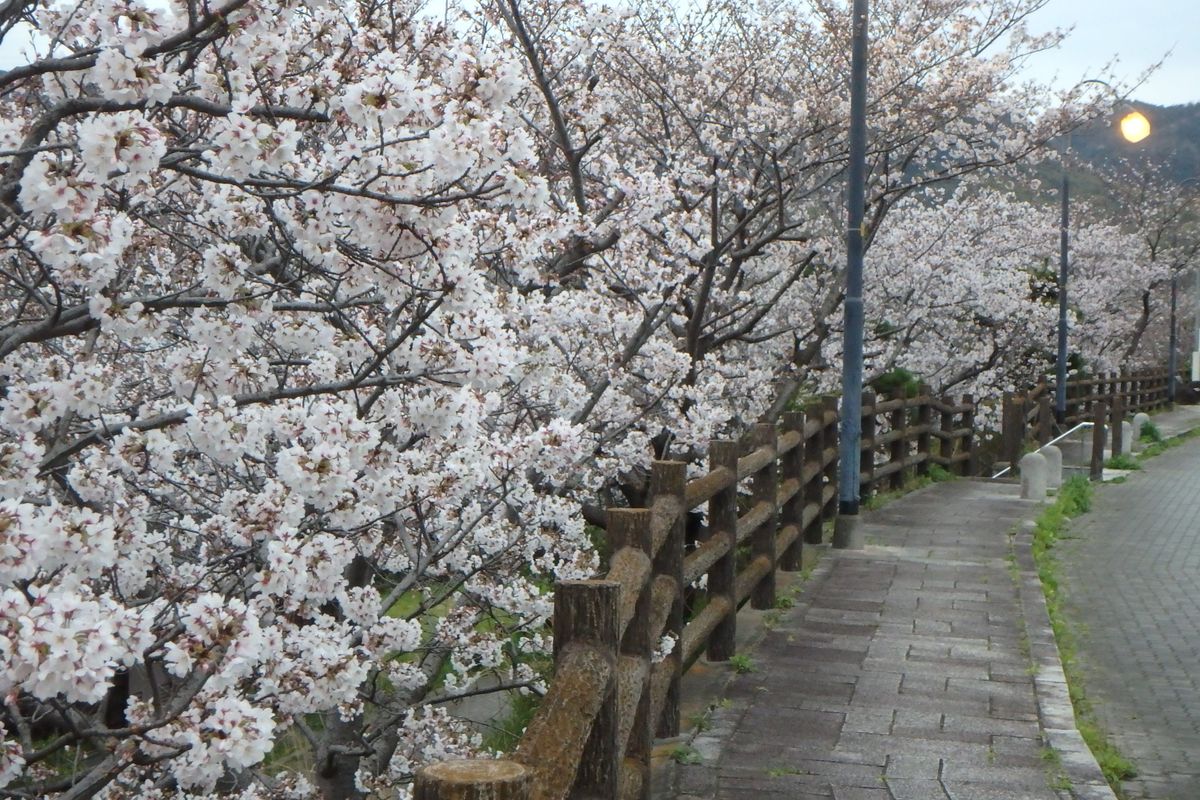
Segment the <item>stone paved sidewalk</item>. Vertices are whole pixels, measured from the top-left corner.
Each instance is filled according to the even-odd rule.
[[[1070,797],[1055,755],[1044,748],[1019,588],[1008,559],[1008,533],[1036,515],[1039,505],[1020,500],[1013,484],[960,480],[929,486],[864,517],[868,547],[859,553],[828,553],[795,609],[785,613],[750,654],[759,671],[736,676],[693,746],[700,763],[677,768],[674,791],[679,798],[782,800],[1055,800]]]
[[[1123,786],[1130,797],[1158,800],[1193,800],[1200,797],[1200,441],[1192,441],[1150,460],[1121,485],[1107,485],[1097,492],[1093,510],[1072,525],[1069,538],[1058,546],[1066,580],[1069,616],[1084,626],[1079,648],[1087,692],[1096,714],[1121,751],[1135,762],[1140,775]],[[1165,432],[1178,432],[1174,415],[1163,415]]]

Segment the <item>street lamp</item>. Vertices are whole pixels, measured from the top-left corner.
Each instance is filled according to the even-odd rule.
[[[863,290],[864,214],[865,210],[868,0],[853,0],[848,187],[847,192],[848,226],[846,236],[847,257],[842,376],[842,399],[839,444],[839,509],[833,541],[834,548],[859,549],[863,548],[863,536],[857,525],[860,500],[860,455],[864,325]]]
[[[1200,269],[1193,271],[1193,312],[1194,346],[1191,355],[1191,382],[1193,390],[1200,381]]]
[[[1176,383],[1178,370],[1177,318],[1176,320],[1177,307],[1178,275],[1172,275],[1170,285],[1169,347],[1168,360],[1168,393],[1169,401],[1173,406],[1176,396]]]
[[[1069,179],[1065,154],[1063,155],[1061,183],[1060,260],[1057,291],[1058,299],[1058,317],[1055,398],[1055,418],[1060,425],[1065,424],[1066,416],[1067,349],[1068,339],[1067,310],[1067,292],[1069,268]],[[1124,139],[1133,143],[1140,142],[1149,136],[1151,127],[1148,119],[1138,111],[1132,110],[1121,118],[1118,126]],[[1082,83],[1098,83],[1115,92],[1112,86],[1101,80],[1089,80]],[[1068,152],[1070,148],[1070,140],[1068,135]]]

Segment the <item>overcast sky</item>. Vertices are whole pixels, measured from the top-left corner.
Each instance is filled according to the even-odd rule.
[[[1132,80],[1173,49],[1160,70],[1132,95],[1134,99],[1159,105],[1200,102],[1200,0],[1050,0],[1047,6],[1031,18],[1031,29],[1039,33],[1055,27],[1075,27],[1061,49],[1037,56],[1030,67],[1030,75],[1047,81],[1057,75],[1059,85],[1069,87],[1083,78],[1098,76],[1101,68],[1115,56],[1119,58],[1115,70],[1117,77]]]

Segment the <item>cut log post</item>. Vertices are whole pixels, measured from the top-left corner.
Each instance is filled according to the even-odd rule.
[[[817,431],[804,442],[804,468],[811,471],[812,476],[804,487],[804,505],[817,507],[818,512],[805,528],[802,537],[805,544],[812,545],[822,544],[823,536],[825,466],[823,461],[826,444],[826,431],[824,427],[825,409],[810,409],[807,413],[808,424],[816,423]]]
[[[832,455],[825,467],[825,485],[830,488],[829,496],[824,508],[823,518],[827,521],[835,519],[837,515],[838,505],[838,476],[839,466],[837,454],[839,450],[839,421],[838,398],[831,396],[826,396],[821,399],[826,422],[824,438],[824,449]]]
[[[609,679],[582,753],[571,794],[606,800],[617,800],[620,785],[619,706],[616,665],[619,642],[621,584],[614,581],[558,581],[555,590],[553,625],[555,662],[559,664],[568,648],[579,645],[588,645],[590,657],[609,661]],[[545,786],[535,786],[535,795],[545,790]]]
[[[1092,449],[1089,474],[1092,480],[1101,480],[1103,475],[1104,454],[1106,438],[1107,406],[1103,401],[1097,401],[1093,407],[1093,424]]]
[[[942,435],[939,439],[939,456],[946,461],[946,469],[952,472],[956,471],[952,460],[955,452],[956,438],[949,436],[955,427],[955,413],[948,409],[955,405],[950,395],[941,395],[941,402],[943,409],[940,415],[939,426]]]
[[[973,395],[965,394],[962,398],[962,403],[967,409],[963,411],[961,426],[967,431],[963,444],[964,451],[968,453],[968,459],[963,462],[962,475],[967,476],[977,475],[978,469],[978,458],[975,433],[975,403]]]
[[[416,772],[413,794],[414,800],[529,800],[529,774],[525,767],[517,762],[504,760],[471,759],[446,761],[429,765]]]
[[[876,397],[873,393],[863,392],[861,401],[862,407],[860,450],[860,502],[865,502],[874,492],[876,421],[875,409]]]
[[[775,566],[777,561],[776,536],[778,519],[777,496],[777,458],[769,463],[751,478],[752,501],[756,507],[766,503],[772,509],[767,518],[751,536],[751,556],[754,560],[765,558],[771,564],[771,569],[759,582],[751,594],[751,605],[753,609],[764,610],[774,608],[776,600]],[[756,449],[765,447],[775,450],[777,443],[777,431],[773,424],[760,424],[753,427],[753,443]]]
[[[650,500],[666,496],[675,497],[679,511],[655,559],[654,572],[656,576],[665,576],[674,582],[676,589],[675,596],[664,633],[674,639],[674,646],[667,658],[668,668],[672,673],[662,715],[655,725],[656,736],[666,738],[678,735],[680,726],[680,681],[682,673],[682,636],[684,624],[683,604],[684,600],[683,570],[685,526],[684,501],[686,486],[686,463],[673,461],[659,461],[652,464]]]
[[[920,384],[919,392],[916,423],[920,429],[916,439],[917,454],[921,459],[916,467],[916,475],[925,476],[929,474],[930,464],[933,422],[932,389],[926,384]]]
[[[730,441],[714,441],[709,445],[710,470],[728,469],[734,475],[734,481],[726,488],[716,493],[709,501],[708,510],[710,537],[722,537],[728,541],[727,553],[711,567],[708,573],[707,590],[711,599],[724,598],[730,611],[716,627],[708,642],[707,657],[710,661],[727,661],[735,652],[737,598],[735,581],[736,571],[737,479],[738,443]]]
[[[806,448],[806,442],[803,438],[805,429],[805,415],[795,412],[788,412],[783,417],[783,430],[788,433],[797,433],[801,438],[801,442],[778,459],[780,485],[794,480],[798,490],[786,501],[781,509],[778,523],[781,528],[793,526],[797,534],[792,543],[780,556],[779,567],[785,571],[798,571],[802,568],[803,530],[803,513],[807,495],[807,487],[803,482]],[[815,438],[820,439],[819,432]]]
[[[1045,393],[1038,398],[1038,407],[1037,440],[1039,445],[1046,445],[1053,437],[1053,426],[1054,420],[1052,404],[1052,399],[1049,393]]]
[[[888,449],[889,464],[898,464],[901,466],[889,476],[889,488],[894,491],[900,490],[903,486],[906,479],[906,471],[903,466],[908,454],[909,443],[907,437],[908,415],[908,400],[904,388],[899,388],[892,398],[902,405],[889,414],[889,424],[892,434],[900,434],[898,438],[893,439]]]
[[[1024,398],[1016,396],[1010,392],[1005,392],[1003,396],[1002,412],[1001,454],[1003,460],[1015,469],[1022,455],[1025,435],[1025,409]]]
[[[617,743],[624,754],[622,768],[640,773],[638,798],[622,798],[622,800],[648,800],[650,793],[650,769],[653,732],[651,721],[651,657],[656,644],[656,632],[650,628],[654,617],[651,585],[649,581],[641,587],[627,587],[627,591],[638,591],[638,598],[633,615],[625,630],[620,649],[623,665],[637,663],[638,669],[618,669],[618,679],[629,684],[620,687],[620,695],[636,695],[638,699],[632,720],[621,720],[620,730],[628,725],[627,740]],[[628,547],[652,557],[652,513],[647,509],[609,509],[607,532],[613,552]]]

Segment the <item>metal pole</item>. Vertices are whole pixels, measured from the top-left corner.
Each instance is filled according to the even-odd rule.
[[[1176,386],[1178,367],[1177,321],[1176,317],[1177,307],[1177,299],[1178,277],[1173,275],[1171,281],[1168,368],[1169,372],[1168,381],[1168,394],[1169,402],[1174,404],[1176,396]]]
[[[860,501],[860,457],[864,319],[863,296],[863,224],[865,208],[866,158],[867,133],[866,124],[868,26],[868,0],[854,0],[852,27],[851,96],[847,204],[848,210],[846,287],[844,305],[844,330],[841,410],[839,451],[839,517],[835,531],[834,547],[861,549],[863,540],[855,528]]]
[[[1194,343],[1192,355],[1191,380],[1193,384],[1200,382],[1200,268],[1195,268],[1192,273],[1193,277],[1193,309]]]
[[[1061,425],[1065,423],[1066,415],[1067,351],[1068,339],[1067,316],[1067,297],[1069,258],[1069,178],[1064,154],[1061,180],[1060,261],[1057,291],[1058,299],[1058,317],[1055,398],[1055,414],[1057,422]]]

